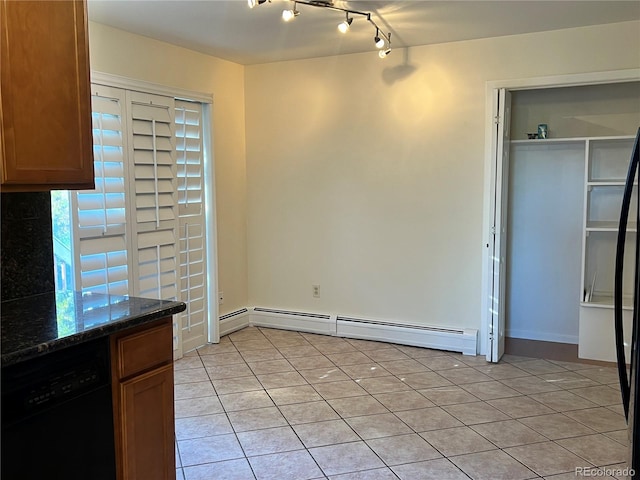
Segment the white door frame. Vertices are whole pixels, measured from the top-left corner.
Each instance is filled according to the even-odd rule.
[[[494,277],[493,264],[490,253],[493,249],[492,225],[493,225],[492,199],[497,189],[502,189],[502,184],[496,184],[499,178],[496,174],[495,145],[492,138],[495,134],[494,112],[495,91],[501,88],[509,90],[522,90],[618,83],[632,81],[640,81],[640,69],[623,70],[552,76],[505,80],[487,81],[485,92],[485,147],[482,252],[482,260],[481,307],[480,354],[490,356],[488,336],[490,332],[491,308],[493,303],[491,299],[492,283]],[[503,204],[495,206],[495,216],[501,215]],[[500,278],[500,282],[504,282],[505,278]],[[505,197],[502,202],[508,201]]]
[[[209,129],[203,132],[203,147],[205,151],[204,173],[205,193],[205,223],[207,230],[206,240],[207,272],[208,306],[208,343],[219,343],[220,339],[219,328],[218,262],[217,239],[217,213],[215,182],[215,160],[211,133],[213,129],[213,107],[212,103],[203,103],[203,115],[209,118]]]

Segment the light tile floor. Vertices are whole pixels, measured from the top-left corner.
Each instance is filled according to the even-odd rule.
[[[627,439],[616,370],[611,368],[506,355],[499,364],[488,364],[484,358],[428,349],[279,330],[248,327],[189,354],[175,364],[176,463],[178,480],[291,480],[324,479],[339,480],[434,479],[515,480],[541,478],[558,480],[576,478],[576,468],[595,469],[589,473],[600,478],[626,478],[602,474],[624,469],[627,456]]]

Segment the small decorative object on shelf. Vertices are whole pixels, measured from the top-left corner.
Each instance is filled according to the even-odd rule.
[[[538,127],[538,132],[537,137],[541,139],[545,139],[548,138],[548,128],[547,124],[539,124]]]
[[[528,140],[529,139],[536,139],[538,138],[538,134],[536,133],[527,133]]]

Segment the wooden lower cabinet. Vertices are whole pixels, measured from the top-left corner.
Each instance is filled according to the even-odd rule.
[[[112,357],[112,377],[116,455],[118,480],[175,480],[175,448],[172,343],[172,326],[170,317],[133,331],[113,336],[111,341]]]
[[[173,439],[174,432],[173,405],[173,368],[169,365],[140,376],[121,384],[122,411],[121,416],[123,479],[167,479],[175,477],[175,451]]]

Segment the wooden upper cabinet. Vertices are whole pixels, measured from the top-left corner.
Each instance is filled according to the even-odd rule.
[[[94,188],[89,59],[86,8],[85,1],[69,1],[63,0],[43,1],[0,0],[1,49],[0,54],[0,192]]]

